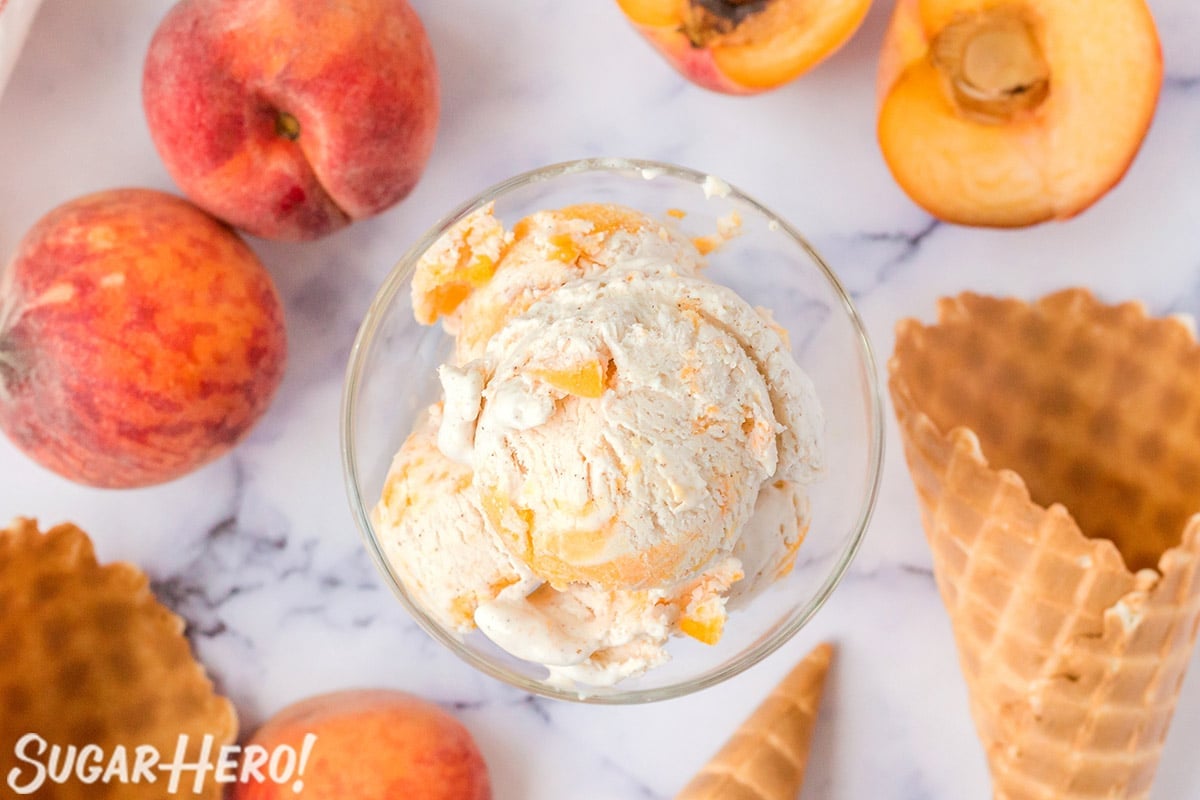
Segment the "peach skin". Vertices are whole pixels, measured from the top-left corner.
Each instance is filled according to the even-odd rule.
[[[77,199],[50,212],[25,235],[14,259],[0,277],[0,427],[28,456],[70,480],[95,486],[117,488],[151,485],[176,478],[225,453],[250,430],[268,407],[283,375],[286,353],[283,313],[272,279],[246,244],[229,228],[182,199],[149,189],[110,190]]]
[[[389,208],[412,192],[433,148],[439,112],[438,80],[433,52],[419,18],[404,0],[183,0],[164,17],[151,42],[143,73],[143,104],[152,138],[171,176],[189,198],[214,215],[250,233],[272,239],[299,240],[317,238]]]
[[[267,780],[234,784],[231,800],[350,800],[491,800],[492,794],[487,767],[469,731],[461,723],[434,704],[403,692],[384,690],[349,690],[313,697],[286,708],[261,727],[249,742],[270,750],[286,744],[301,752],[305,738],[314,733],[316,737],[298,789],[295,783],[277,784]]]

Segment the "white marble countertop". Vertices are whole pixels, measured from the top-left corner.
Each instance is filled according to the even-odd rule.
[[[891,3],[879,0],[856,39],[817,71],[778,92],[749,99],[714,96],[683,82],[629,28],[612,0],[500,3],[489,0],[415,0],[438,55],[443,91],[442,127],[430,167],[412,197],[386,214],[316,243],[293,245],[251,241],[277,278],[289,314],[290,373],[268,415],[236,453],[168,486],[136,491],[99,491],[74,486],[36,466],[0,439],[0,518],[32,514],[46,523],[72,519],[93,534],[102,559],[129,559],[148,570],[162,599],[188,619],[193,646],[250,729],[283,705],[313,693],[350,686],[389,686],[418,692],[450,707],[474,732],[488,760],[498,800],[670,798],[802,653],[826,637],[840,644],[804,796],[832,800],[959,800],[989,796],[984,760],[972,727],[946,615],[937,596],[914,497],[895,431],[890,432],[881,497],[864,549],[826,609],[780,652],[727,684],[678,700],[638,707],[593,707],[534,699],[474,672],[422,633],[379,581],[359,541],[342,488],[336,426],[343,371],[353,335],[376,287],[400,253],[445,210],[494,181],[538,165],[581,156],[623,155],[675,161],[725,177],[798,224],[852,290],[882,362],[891,351],[893,323],[904,315],[932,316],[935,297],[967,289],[1032,297],[1066,285],[1086,284],[1109,300],[1140,298],[1155,312],[1200,312],[1200,6],[1192,0],[1152,0],[1165,48],[1167,77],[1152,132],[1124,182],[1078,220],[1014,232],[980,231],[937,224],[910,202],[889,178],[874,139],[874,68]],[[0,259],[8,259],[22,233],[50,207],[87,192],[123,184],[173,189],[148,137],[140,103],[141,62],[151,34],[167,5],[163,0],[46,0],[0,104]],[[1200,797],[1200,653],[1177,709],[1153,796],[1157,800]]]

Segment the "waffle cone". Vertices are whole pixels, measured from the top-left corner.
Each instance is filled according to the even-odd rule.
[[[822,643],[790,672],[717,753],[677,796],[675,800],[796,800],[804,778],[813,732],[825,679],[833,654],[832,645]]]
[[[181,620],[155,600],[145,575],[129,564],[98,565],[88,535],[73,525],[59,525],[42,534],[33,520],[18,519],[9,529],[0,529],[0,781],[6,781],[15,767],[32,777],[33,767],[15,757],[16,744],[30,732],[61,748],[99,746],[102,770],[119,745],[124,745],[132,768],[137,746],[155,747],[164,763],[174,760],[182,733],[190,736],[185,756],[188,763],[198,762],[204,736],[212,736],[212,763],[221,746],[233,742],[238,729],[232,704],[216,695],[202,668],[193,660]],[[75,776],[64,782],[48,780],[32,796],[68,800],[160,800],[167,795],[168,775],[156,772],[156,782],[121,783],[116,772],[107,782],[83,783]],[[200,793],[192,793],[195,772],[184,774],[177,795],[212,800],[221,796],[221,785],[209,777]],[[21,750],[30,757],[39,756],[36,747]],[[49,751],[36,759],[48,765]],[[9,796],[6,782],[0,796]]]
[[[1200,352],[1190,328],[1177,318],[1151,319],[1139,304],[1105,305],[1078,288],[1047,296],[1033,304],[968,294],[940,301],[938,325],[901,321],[889,370],[891,392],[932,555],[937,585],[949,613],[977,729],[988,757],[996,800],[1083,800],[1087,798],[1147,798],[1200,622]]]

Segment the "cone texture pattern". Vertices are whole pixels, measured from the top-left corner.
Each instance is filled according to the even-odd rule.
[[[1077,288],[1048,296],[1033,304],[969,294],[940,301],[938,325],[900,322],[888,382],[932,555],[937,584],[950,617],[973,714],[991,768],[995,800],[1078,800],[1147,798],[1200,622],[1200,368],[1200,350],[1188,325],[1176,318],[1152,319],[1134,302],[1110,307]]]
[[[17,767],[23,771],[17,785],[25,785],[35,773],[30,764],[17,762],[16,744],[30,732],[45,739],[47,751],[26,745],[21,752],[47,765],[50,746],[100,747],[100,760],[89,754],[88,768],[106,769],[122,747],[132,771],[138,746],[154,748],[163,764],[175,758],[182,734],[188,735],[185,762],[194,764],[200,760],[203,737],[212,736],[209,764],[215,766],[219,749],[235,740],[239,728],[232,703],[214,693],[212,683],[192,655],[182,620],[154,598],[146,575],[128,563],[98,564],[88,535],[72,524],[57,525],[43,534],[33,520],[18,519],[7,529],[0,527],[0,781],[6,782],[0,796],[8,797],[10,772]],[[152,772],[156,779],[122,782],[119,770],[106,780],[85,783],[76,771],[62,784],[48,778],[30,797],[52,800],[163,800],[169,778],[164,772]],[[199,792],[193,793],[195,772],[184,772],[178,795],[201,800],[218,800],[223,788],[209,773]]]
[[[828,643],[817,647],[794,668],[740,727],[722,748],[677,796],[675,800],[796,800],[803,782],[824,683],[833,654],[833,647]]]

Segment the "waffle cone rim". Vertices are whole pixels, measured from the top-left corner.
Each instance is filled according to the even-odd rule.
[[[896,347],[888,361],[888,385],[911,476],[917,485],[926,537],[933,547],[957,537],[953,521],[935,525],[928,514],[952,497],[961,497],[973,487],[987,487],[1008,497],[1007,513],[1000,504],[990,507],[980,525],[1012,518],[1011,509],[1026,506],[1061,536],[1059,552],[1091,558],[1080,565],[1097,584],[1111,586],[1110,604],[1098,603],[1090,607],[1102,614],[1099,638],[1106,643],[1103,652],[1077,653],[1085,659],[1109,659],[1109,680],[1126,673],[1142,612],[1171,615],[1190,624],[1190,633],[1163,643],[1158,655],[1181,665],[1160,739],[1143,742],[1144,751],[1154,753],[1142,768],[1152,781],[1166,733],[1200,627],[1200,595],[1172,595],[1170,589],[1176,576],[1194,585],[1200,569],[1200,506],[1182,522],[1178,541],[1159,552],[1153,568],[1131,569],[1114,540],[1086,535],[1064,502],[1035,503],[1024,478],[1016,469],[996,468],[989,463],[978,434],[967,425],[955,425],[944,432],[914,400],[914,373]],[[1053,293],[1031,303],[1013,298],[985,298],[1048,312],[1052,326],[1110,314],[1111,337],[1149,325],[1162,326],[1184,348],[1198,348],[1194,326],[1187,317],[1151,317],[1140,302],[1104,305],[1087,290],[1076,288]],[[972,681],[968,671],[964,646],[955,609],[947,605],[975,722],[985,749],[996,799],[1029,796],[1031,775],[1016,769],[1002,754],[1011,743],[1000,737],[1002,728],[984,731],[999,720],[1007,694],[1000,683]],[[900,320],[896,327],[896,343],[914,331],[948,323],[973,324],[970,299],[984,296],[969,292],[938,300],[939,320],[928,326],[913,318]],[[1052,584],[1051,576],[1025,577],[1035,592],[1046,593]],[[929,499],[922,491],[918,471],[944,494]],[[944,576],[935,554],[935,579],[945,600]],[[967,465],[950,481],[942,468],[958,470],[953,464]],[[1050,681],[1037,685],[1038,698],[1052,690]],[[1040,747],[1052,746],[1043,738]]]
[[[1131,570],[1114,542],[1110,539],[1089,537],[1083,532],[1068,507],[1059,501],[1044,505],[1033,500],[1023,476],[1014,469],[992,467],[974,430],[966,425],[957,425],[944,432],[913,400],[909,388],[908,373],[894,351],[887,361],[889,388],[899,429],[904,439],[914,441],[922,430],[949,447],[958,455],[968,458],[998,483],[1005,483],[1018,492],[1023,501],[1049,515],[1063,517],[1077,538],[1077,544],[1090,550],[1096,568],[1103,564],[1113,564],[1135,579],[1136,585],[1131,594],[1147,594],[1171,571],[1185,568],[1188,557],[1200,558],[1200,505],[1186,520],[1178,543],[1163,551],[1154,569]],[[1087,288],[1073,287],[1046,295],[1032,302],[1010,297],[1002,298],[1003,302],[1041,309],[1066,301],[1077,309],[1080,303],[1093,309],[1102,307],[1124,310],[1138,322],[1157,321],[1181,325],[1198,348],[1194,327],[1186,316],[1151,317],[1141,302],[1131,301],[1111,306],[1102,303]],[[933,327],[947,322],[951,311],[962,298],[984,296],[970,291],[938,300],[938,322],[928,325],[911,316],[896,323],[896,341],[910,329]]]
[[[97,557],[93,538],[77,524],[65,521],[42,528],[37,517],[17,515],[6,524],[0,524],[0,535],[27,546],[44,546],[51,537],[71,537],[73,546],[77,549],[70,559],[72,567],[76,571],[118,576],[123,590],[129,598],[135,600],[141,615],[160,627],[160,633],[183,639],[187,645],[189,661],[185,667],[186,675],[179,680],[196,680],[202,685],[212,704],[211,713],[205,721],[213,723],[210,731],[215,747],[233,744],[238,738],[241,720],[233,701],[221,691],[209,669],[199,658],[192,643],[186,639],[187,620],[164,603],[152,589],[150,575],[137,565],[127,560],[103,562]]]

